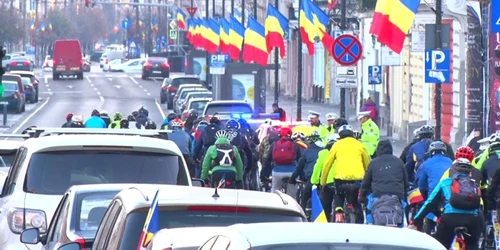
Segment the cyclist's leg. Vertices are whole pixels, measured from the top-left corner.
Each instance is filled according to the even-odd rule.
[[[478,250],[479,248],[479,242],[481,235],[484,231],[485,225],[483,216],[465,215],[463,221],[464,225],[466,226],[468,230],[466,235],[464,235],[464,239],[466,243],[466,249],[469,250]]]
[[[312,183],[309,181],[308,181],[305,186],[302,194],[302,200],[300,202],[305,211],[306,209],[308,204],[308,200],[311,199],[312,191]]]
[[[211,187],[213,188],[218,187],[219,183],[224,176],[224,173],[222,171],[212,170],[211,179]]]
[[[332,212],[333,214],[332,204],[334,197],[334,193],[335,189],[333,184],[329,184],[327,185],[322,187],[321,196],[322,205],[324,209],[327,219],[327,221],[331,222]]]
[[[367,196],[366,213],[366,224],[373,224],[374,222],[373,217],[371,213],[371,210],[376,199],[373,195],[374,194],[371,194]]]
[[[335,180],[335,193],[333,198],[334,202],[334,213],[344,213],[344,208],[345,193],[341,189],[342,184],[345,184],[345,181],[341,180]]]
[[[442,245],[446,247],[446,249],[449,249],[455,237],[454,229],[457,223],[453,222],[453,217],[448,217],[448,215],[443,215],[439,224],[438,224],[436,232],[434,236],[436,240],[440,242]]]
[[[349,191],[349,195],[347,198],[348,202],[352,204],[355,209],[356,215],[356,224],[363,224],[364,222],[364,216],[361,205],[358,201],[358,199],[359,187],[357,187]]]

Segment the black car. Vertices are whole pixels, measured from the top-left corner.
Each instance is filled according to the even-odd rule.
[[[170,64],[169,66],[168,61],[166,58],[156,57],[149,57],[143,66],[142,73],[142,79],[145,80],[151,77],[158,77],[167,78],[169,77],[170,69]]]
[[[25,107],[26,99],[24,87],[21,77],[17,75],[6,74],[2,76],[2,83],[4,90],[2,101],[8,102],[7,108],[15,111],[17,113],[21,113],[25,111]]]
[[[26,71],[11,71],[10,74],[18,75],[22,77],[27,77],[31,79],[32,84],[35,89],[35,94],[36,96],[34,98],[36,103],[37,101],[38,103],[39,91],[39,81],[34,72]]]
[[[11,58],[11,62],[9,67],[10,71],[14,71],[18,70],[23,71],[33,71],[34,67],[34,65],[30,59],[26,57],[13,57],[15,58]]]

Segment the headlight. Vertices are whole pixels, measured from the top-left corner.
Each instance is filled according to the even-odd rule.
[[[47,232],[47,222],[45,212],[40,210],[31,209],[13,208],[9,213],[9,218],[8,216],[9,223],[9,227],[13,233],[20,234],[23,230],[31,228],[39,228],[41,234]]]

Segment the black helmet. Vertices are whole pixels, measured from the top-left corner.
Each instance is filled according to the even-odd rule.
[[[189,116],[191,116],[198,117],[199,115],[198,111],[195,109],[190,109],[188,112]]]
[[[135,121],[135,117],[133,115],[129,115],[127,118],[128,121]]]
[[[149,111],[143,107],[141,107],[138,111],[139,114],[142,114],[147,117],[149,115]]]
[[[100,112],[96,109],[94,109],[91,114],[91,116],[100,116]]]
[[[121,129],[128,129],[129,127],[129,120],[123,119],[120,121],[120,125]]]
[[[226,122],[226,129],[235,130],[236,130],[240,129],[240,124],[235,120],[231,119]]]
[[[334,124],[336,129],[339,130],[337,129],[344,125],[348,125],[348,123],[346,119],[344,118],[339,118],[335,120],[335,124]]]
[[[447,146],[441,141],[434,141],[429,145],[429,149],[428,152],[432,155],[439,152],[442,153],[446,153],[447,151]]]
[[[148,129],[157,129],[156,123],[154,121],[148,120],[145,124],[145,128]]]
[[[209,121],[210,124],[214,124],[219,125],[220,123],[220,121],[218,117],[214,116],[212,116]]]
[[[131,115],[134,117],[137,117],[139,114],[139,112],[137,111],[133,111]]]
[[[177,114],[175,113],[170,113],[169,115],[168,113],[167,119],[170,121],[175,120],[173,119],[177,118]]]

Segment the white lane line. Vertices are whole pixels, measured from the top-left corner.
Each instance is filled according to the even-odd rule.
[[[46,84],[46,87],[49,87],[49,84]]]
[[[102,109],[102,108],[104,104],[105,99],[104,98],[103,96],[99,95],[99,98],[101,102],[99,109],[99,110]]]
[[[97,92],[98,95],[101,96],[101,92]]]
[[[150,78],[155,82],[156,82],[158,81],[154,78]]]
[[[93,87],[94,87],[94,84],[91,83],[90,86]]]
[[[135,84],[139,84],[133,77],[129,77],[133,83],[134,82]]]
[[[44,76],[44,83],[47,84],[48,84],[48,77],[46,76]]]
[[[150,96],[151,95],[148,91],[147,95]]]
[[[87,81],[90,83],[91,83],[91,81],[89,76],[86,76]]]
[[[166,117],[166,115],[161,106],[161,105],[155,97],[155,102],[158,109],[159,109],[160,113],[161,114],[163,119],[167,118]]]
[[[93,88],[95,89],[93,90],[97,92],[98,91],[97,88]]]
[[[146,91],[147,93],[147,89],[143,89],[145,93]]]
[[[145,88],[141,85],[139,85],[140,88]]]
[[[14,129],[12,133],[15,134],[33,117],[41,110],[46,106],[50,99],[50,97],[47,97],[46,101],[35,110],[29,115]]]
[[[49,92],[52,90],[49,88],[46,90]]]

